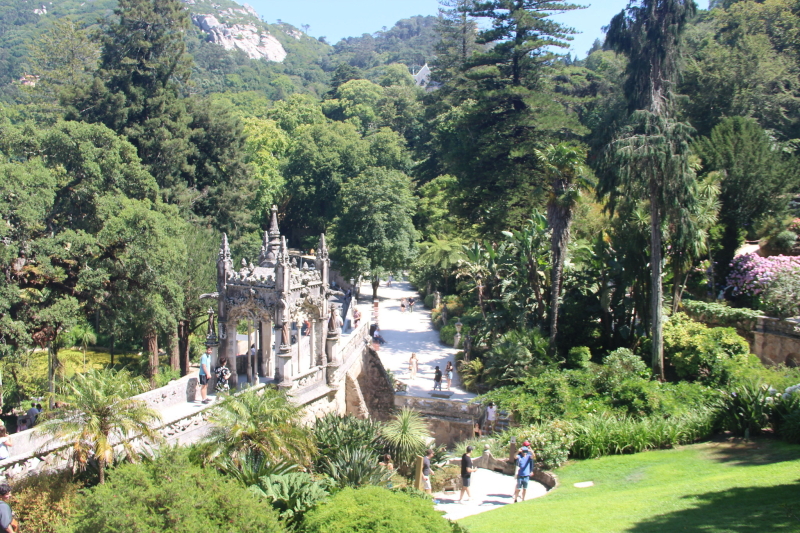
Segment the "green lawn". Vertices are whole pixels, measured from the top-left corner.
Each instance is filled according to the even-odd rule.
[[[574,462],[559,469],[560,487],[544,497],[466,518],[458,522],[472,533],[531,531],[537,532],[648,532],[669,533],[675,531],[708,532],[800,532],[800,446],[763,439],[748,443],[712,442],[666,450]],[[594,481],[595,487],[579,489],[572,484],[584,481]]]

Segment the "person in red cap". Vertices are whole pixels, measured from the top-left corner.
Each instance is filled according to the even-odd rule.
[[[518,501],[521,489],[522,493],[522,501],[524,501],[530,477],[533,471],[535,457],[530,449],[530,442],[526,440],[523,444],[518,453],[516,460],[517,473],[516,478],[516,488],[514,494],[514,504]]]

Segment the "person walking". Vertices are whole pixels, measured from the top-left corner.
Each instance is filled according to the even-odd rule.
[[[353,312],[354,328],[357,328],[359,325],[361,317],[361,313],[358,309],[354,307]]]
[[[210,374],[210,362],[212,351],[212,347],[207,347],[206,352],[201,356],[200,363],[199,379],[201,399],[202,403],[207,404],[211,401],[207,397],[208,382]]]
[[[470,455],[474,448],[471,446],[467,446],[465,454],[462,455],[461,462],[461,470],[462,488],[458,502],[461,503],[464,501],[464,495],[467,494],[467,501],[471,501],[471,494],[470,490],[471,480],[471,474],[478,470],[473,465],[472,459]]]
[[[410,379],[412,380],[416,379],[416,375],[418,371],[418,361],[416,353],[412,353],[409,361]]]
[[[525,500],[526,493],[530,477],[533,471],[535,457],[530,450],[530,445],[529,441],[525,441],[519,451],[515,462],[517,469],[516,482],[516,486],[514,494],[514,503],[517,503],[521,490],[521,501]]]
[[[495,428],[497,414],[496,409],[494,402],[490,402],[486,409],[486,423],[487,432],[493,433]]]
[[[436,391],[437,389],[440,391],[443,389],[441,388],[442,382],[442,373],[438,365],[435,367],[434,378],[434,385],[433,390]]]
[[[447,390],[450,390],[452,382],[454,368],[453,367],[452,362],[448,361],[445,371],[445,376],[447,383]]]
[[[406,309],[406,298],[402,298],[400,301],[400,306],[401,312],[403,312],[404,313]]]
[[[7,483],[2,483],[0,486],[0,533],[16,533],[19,529],[17,521],[8,502],[11,492],[11,486]]]
[[[27,412],[28,424],[28,428],[33,427],[36,423],[38,416],[40,412],[37,408],[35,402],[32,402],[31,407]]]
[[[409,312],[413,313],[413,308],[415,301],[413,297],[412,297],[408,299],[408,304]]]
[[[426,493],[431,494],[432,488],[430,477],[432,473],[431,464],[431,458],[433,457],[434,453],[432,449],[427,449],[423,458],[422,478],[423,482],[423,489]]]

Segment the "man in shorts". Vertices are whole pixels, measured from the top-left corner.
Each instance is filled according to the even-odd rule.
[[[430,477],[432,473],[431,464],[431,458],[433,457],[434,453],[432,449],[427,449],[423,458],[423,465],[422,474],[423,484],[423,488],[426,493],[431,494],[432,489]]]
[[[206,352],[201,356],[200,363],[199,380],[201,397],[203,404],[207,404],[211,401],[207,397],[207,391],[210,372],[210,363],[212,351],[212,347],[207,347]]]
[[[461,457],[461,468],[462,488],[458,502],[461,503],[466,492],[467,497],[467,501],[471,500],[470,483],[471,485],[471,474],[477,470],[477,467],[473,467],[472,459],[470,455],[473,450],[473,446],[467,446],[465,454]]]
[[[517,503],[521,490],[522,492],[521,500],[524,501],[530,477],[533,471],[534,457],[530,449],[530,443],[525,441],[519,451],[515,462],[517,467],[516,484],[516,488],[514,494],[514,503]]]

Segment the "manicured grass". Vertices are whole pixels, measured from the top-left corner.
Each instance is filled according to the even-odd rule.
[[[709,442],[680,448],[573,462],[558,470],[560,486],[550,494],[538,499],[512,505],[463,519],[458,522],[473,533],[528,531],[542,532],[604,532],[669,533],[674,531],[709,532],[800,532],[800,446],[766,439],[750,442]],[[595,487],[577,489],[572,484],[584,481],[594,481]]]

